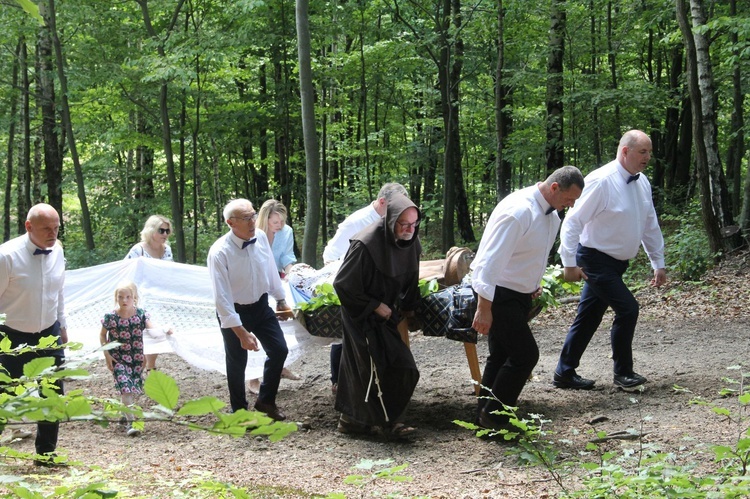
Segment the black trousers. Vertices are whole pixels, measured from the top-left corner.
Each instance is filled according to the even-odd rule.
[[[628,269],[629,262],[615,259],[608,255],[597,250],[579,245],[577,253],[577,263],[588,276],[582,291],[576,318],[570,328],[563,346],[556,371],[560,375],[569,375],[574,373],[589,343],[600,325],[607,308],[611,307],[616,314],[610,331],[610,337],[614,366],[614,375],[631,375],[633,371],[632,343],[639,314],[639,304],[622,279],[623,274]]]
[[[48,349],[16,355],[4,354],[0,356],[0,363],[8,372],[12,378],[19,378],[23,376],[23,368],[25,364],[37,358],[44,357],[50,357],[54,359],[56,366],[60,366],[64,361],[64,349]],[[40,337],[57,336],[57,345],[63,345],[60,336],[60,324],[56,321],[53,325],[38,333],[27,333],[15,330],[4,325],[0,325],[0,332],[10,340],[13,348],[26,344],[33,346],[38,345]],[[37,454],[44,454],[51,453],[56,449],[58,437],[59,422],[38,422],[35,446]],[[63,392],[63,382],[58,380],[55,384],[61,395]]]
[[[268,297],[265,293],[256,303],[247,305],[235,304],[235,310],[240,316],[241,323],[245,329],[256,336],[267,356],[264,366],[263,379],[259,390],[258,401],[265,403],[274,404],[281,378],[281,374],[288,352],[288,348],[281,328],[274,312],[268,305]],[[224,340],[227,380],[230,397],[230,404],[233,412],[248,408],[245,384],[245,372],[247,364],[248,351],[243,349],[240,341],[232,330],[227,328],[220,328]]]
[[[490,413],[496,410],[503,410],[503,404],[514,407],[522,390],[539,358],[538,346],[528,325],[528,316],[532,303],[531,294],[517,292],[497,285],[491,308],[493,320],[488,335],[489,354],[482,378],[482,385],[492,390],[494,397],[489,399],[479,398],[478,411],[484,410],[491,419],[500,423],[507,421],[507,417],[499,417]],[[489,392],[483,388],[479,396],[490,396]]]

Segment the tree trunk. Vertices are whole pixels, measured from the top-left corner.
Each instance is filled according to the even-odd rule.
[[[733,179],[732,200],[733,214],[740,214],[740,195],[742,191],[742,161],[745,151],[744,124],[744,95],[742,87],[742,75],[739,62],[741,59],[740,50],[738,46],[738,34],[733,30],[730,34],[730,41],[735,59],[732,78],[733,86],[733,105],[730,134],[732,138],[729,146],[727,162],[727,176]],[[730,18],[737,16],[736,0],[730,0]],[[740,226],[744,228],[748,225],[748,221],[740,219]],[[750,202],[746,198],[744,202]]]
[[[307,213],[305,220],[305,229],[303,242],[302,261],[315,267],[317,258],[316,254],[318,230],[320,217],[320,166],[314,104],[314,94],[311,65],[311,41],[308,12],[309,0],[296,0],[296,28],[298,40],[299,75],[300,83],[302,124],[304,141],[306,172]]]
[[[9,240],[11,236],[10,231],[10,220],[13,177],[15,138],[16,125],[18,118],[18,93],[19,65],[24,44],[25,44],[23,36],[21,36],[17,44],[15,52],[15,58],[12,65],[11,74],[11,92],[10,103],[7,151],[6,183],[4,193],[4,201],[3,224],[4,230],[3,241]],[[22,90],[22,92],[27,91],[27,88]]]
[[[702,121],[704,115],[703,102],[701,98],[701,88],[699,84],[699,74],[696,50],[696,38],[693,33],[688,18],[686,0],[676,0],[676,12],[686,50],[688,85],[693,117],[692,123],[698,179],[701,191],[702,218],[712,253],[718,254],[724,249],[720,231],[721,226],[720,211],[720,203],[714,204],[713,189],[718,186],[713,185],[709,168],[709,160],[704,135],[705,131]],[[704,111],[711,114],[713,109],[709,109]]]
[[[186,262],[185,242],[183,226],[183,213],[173,156],[173,151],[171,143],[171,129],[168,104],[168,85],[166,81],[160,85],[159,105],[162,128],[162,139],[167,169],[167,174],[170,187],[170,205],[175,237],[175,260],[182,263]],[[159,56],[165,58],[164,42],[160,40],[152,25],[147,0],[136,0],[141,9],[147,34],[157,42]],[[174,28],[180,11],[185,0],[179,0],[172,14],[171,22],[166,29],[170,33]]]
[[[512,114],[505,109],[509,104],[509,97],[512,91],[512,87],[504,82],[504,24],[505,10],[503,6],[503,0],[497,0],[497,54],[497,63],[495,77],[495,107],[496,129],[496,174],[495,178],[498,202],[511,192],[511,185],[512,165],[504,158],[504,151],[507,139],[510,134],[512,126]]]
[[[549,50],[547,72],[547,91],[546,154],[546,170],[548,174],[564,165],[563,104],[562,100],[564,92],[563,79],[564,39],[566,21],[565,0],[552,0],[550,17]]]
[[[86,197],[84,180],[73,131],[68,98],[68,89],[61,43],[56,29],[56,13],[54,0],[49,0],[49,13],[45,18],[52,37],[57,65],[57,71],[61,92],[61,117],[68,141],[68,145],[74,168],[79,202],[81,207],[81,223],[86,243],[87,249],[91,251],[95,248],[90,215]],[[62,163],[59,163],[60,168],[50,168],[50,165],[46,165],[49,202],[61,215],[60,237],[63,238],[62,195]]]

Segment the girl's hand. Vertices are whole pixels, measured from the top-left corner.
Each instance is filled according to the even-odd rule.
[[[110,354],[106,351],[104,351],[104,354],[108,369],[112,372],[114,371],[114,363],[113,359]]]

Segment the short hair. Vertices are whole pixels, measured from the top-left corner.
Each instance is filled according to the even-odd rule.
[[[256,227],[265,232],[268,227],[268,222],[272,214],[277,214],[281,217],[282,223],[286,223],[287,213],[287,208],[279,201],[274,199],[266,200],[261,207],[258,214],[258,218],[256,223]]]
[[[244,208],[249,205],[252,210],[252,204],[249,200],[242,198],[237,198],[229,201],[225,206],[223,210],[223,216],[225,221],[232,217],[238,211]]]
[[[560,189],[564,191],[568,190],[571,186],[575,185],[580,188],[581,192],[584,188],[584,178],[579,169],[573,166],[564,166],[559,168],[549,175],[545,181],[545,183],[549,186],[553,183],[557,183],[560,187]]]
[[[158,230],[161,226],[161,225],[165,223],[169,226],[170,232],[172,231],[172,226],[171,221],[167,218],[161,215],[151,215],[147,220],[144,225],[144,227],[140,234],[141,234],[141,242],[146,243],[150,242],[153,236]]]
[[[114,296],[115,304],[119,306],[118,297],[119,292],[125,290],[130,291],[133,298],[133,303],[136,307],[138,303],[138,292],[137,287],[135,283],[131,281],[124,281],[117,286],[114,291]]]
[[[645,139],[650,139],[646,132],[641,130],[637,130],[633,129],[628,131],[624,133],[620,139],[620,143],[617,147],[618,151],[624,147],[632,147],[640,143]]]
[[[385,183],[381,188],[378,194],[378,199],[384,198],[386,201],[390,201],[394,193],[398,193],[403,195],[408,198],[408,194],[405,188],[402,184],[398,183]]]

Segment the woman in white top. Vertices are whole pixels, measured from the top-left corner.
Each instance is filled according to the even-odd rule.
[[[141,257],[158,259],[162,260],[173,261],[173,257],[171,249],[167,241],[172,231],[172,225],[169,219],[160,215],[152,215],[147,220],[141,233],[141,241],[133,246],[124,259],[138,258]],[[146,359],[144,371],[146,374],[152,369],[156,369],[156,361],[158,354],[145,354]]]

